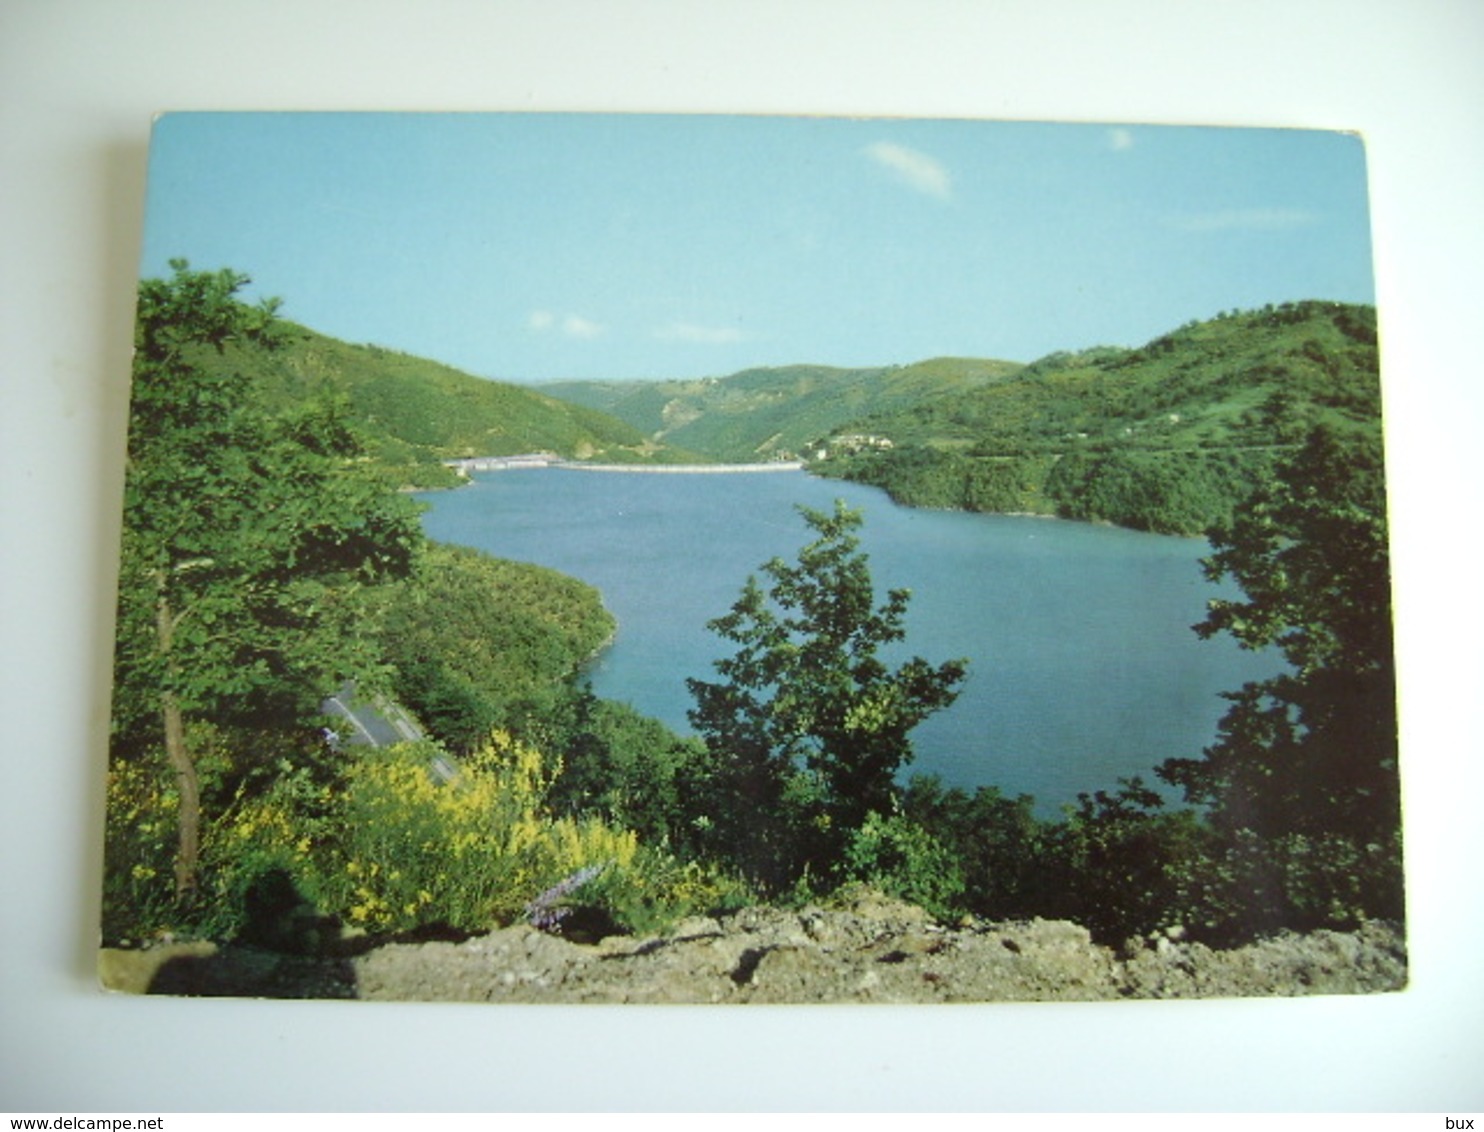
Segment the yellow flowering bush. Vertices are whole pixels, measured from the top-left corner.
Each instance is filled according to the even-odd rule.
[[[114,758],[107,773],[104,878],[102,928],[105,941],[135,940],[172,929],[174,910],[174,860],[178,798],[168,775],[153,765]]]
[[[634,859],[627,866],[605,870],[581,891],[584,901],[601,906],[618,926],[636,935],[663,931],[682,918],[739,908],[751,903],[753,894],[744,881],[713,866],[695,861],[683,862],[666,852],[641,846]]]
[[[319,885],[332,910],[347,923],[375,931],[398,931],[429,923],[442,923],[463,930],[478,930],[518,918],[533,897],[574,872],[593,866],[627,868],[639,852],[636,836],[595,819],[553,818],[545,807],[545,796],[561,764],[546,764],[538,750],[497,732],[481,750],[460,764],[458,775],[446,783],[433,770],[433,748],[414,744],[370,753],[350,770],[339,821],[338,843]]]
[[[149,750],[134,758],[115,756],[108,767],[105,809],[105,861],[101,936],[106,943],[138,942],[167,933],[226,939],[238,935],[250,913],[248,895],[265,874],[280,871],[307,902],[314,901],[315,858],[324,840],[325,816],[334,804],[330,789],[317,779],[311,762],[272,737],[259,744],[204,721],[188,722],[187,741],[195,756],[202,802],[197,887],[189,900],[176,900],[175,861],[178,844],[179,795],[175,777],[161,750]]]
[[[285,764],[265,793],[241,791],[203,825],[199,898],[187,912],[175,904],[173,868],[177,803],[168,771],[157,764],[118,763],[109,774],[105,934],[112,939],[139,939],[168,930],[187,930],[203,936],[284,943],[281,919],[290,915],[381,934],[437,925],[475,932],[522,919],[553,929],[572,907],[598,908],[612,925],[628,931],[656,931],[683,916],[746,903],[744,885],[716,870],[640,844],[636,834],[599,817],[555,817],[546,802],[562,763],[499,732],[449,776],[447,756],[431,742],[358,750],[333,787]],[[171,920],[189,914],[188,925]]]
[[[280,874],[291,885],[296,898],[307,906],[318,894],[318,851],[325,821],[304,803],[308,779],[290,770],[264,796],[237,799],[210,822],[203,834],[201,931],[217,939],[242,934],[252,916],[253,891],[269,874]]]

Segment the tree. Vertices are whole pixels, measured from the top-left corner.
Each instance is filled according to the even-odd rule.
[[[568,699],[549,715],[547,725],[552,731],[551,748],[562,752],[563,771],[554,783],[548,800],[555,812],[576,816],[600,816],[638,834],[646,844],[682,847],[689,842],[679,787],[702,747],[695,738],[680,738],[660,721],[644,716],[626,703],[600,699],[585,685],[568,692]]]
[[[945,788],[937,776],[914,774],[903,791],[903,813],[949,847],[966,883],[962,901],[970,912],[995,919],[1029,919],[1046,913],[1054,898],[1061,898],[1060,886],[1051,894],[1043,878],[1047,872],[1047,842],[1056,827],[1035,817],[1035,798],[1026,794],[1008,798],[998,787],[980,786],[971,793],[961,788]]]
[[[1118,790],[1079,794],[1076,808],[1064,807],[1065,819],[1046,830],[1041,883],[1042,915],[1073,920],[1089,929],[1095,941],[1112,945],[1162,928],[1187,927],[1199,897],[1200,880],[1206,867],[1209,833],[1192,810],[1165,811],[1163,799],[1137,776],[1119,780]]]
[[[804,868],[833,869],[852,836],[872,813],[889,814],[896,799],[895,773],[913,758],[908,733],[928,715],[953,703],[967,666],[961,659],[935,666],[916,656],[892,670],[876,655],[882,647],[901,641],[909,591],[895,588],[877,608],[866,555],[859,550],[860,513],[837,501],[833,514],[799,508],[816,538],[800,551],[796,565],[775,559],[760,567],[770,583],[766,589],[752,576],[729,613],[709,623],[709,628],[739,647],[733,656],[714,662],[721,681],[687,680],[696,704],[688,716],[708,747],[708,771],[700,787],[715,840],[755,879],[771,887],[792,882]]]
[[[495,727],[545,742],[545,737],[528,734],[534,721],[551,715],[566,699],[577,670],[612,634],[616,625],[595,588],[538,565],[501,560],[472,549],[429,544],[411,577],[383,590],[380,636],[382,654],[396,667],[395,694],[442,743],[459,756],[482,747]]]
[[[230,345],[265,351],[273,348],[275,302],[249,307],[234,297],[250,280],[232,271],[192,272],[184,260],[174,260],[172,278],[145,280],[139,291],[125,489],[114,707],[114,754],[124,758],[162,749],[179,790],[176,898],[188,901],[196,885],[201,829],[201,781],[188,738],[190,719],[238,722],[269,729],[304,718],[341,679],[373,669],[376,660],[360,624],[362,588],[408,570],[421,538],[415,508],[365,472],[358,442],[337,403],[319,400],[275,416],[260,406],[247,383],[220,359]]]
[[[1399,794],[1395,689],[1382,453],[1375,431],[1341,426],[1316,428],[1268,488],[1257,492],[1229,527],[1212,532],[1215,553],[1204,564],[1210,579],[1234,578],[1246,597],[1212,602],[1207,618],[1195,628],[1204,638],[1226,631],[1247,648],[1277,647],[1290,670],[1227,695],[1233,703],[1204,758],[1168,760],[1158,771],[1163,779],[1184,789],[1187,800],[1207,807],[1211,823],[1231,841],[1246,833],[1262,839],[1338,837],[1386,854],[1399,875]]]

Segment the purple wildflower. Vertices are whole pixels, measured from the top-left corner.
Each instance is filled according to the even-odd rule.
[[[602,873],[610,862],[588,866],[570,875],[542,893],[526,905],[525,913],[530,923],[539,930],[552,932],[571,909],[559,905],[561,901]]]

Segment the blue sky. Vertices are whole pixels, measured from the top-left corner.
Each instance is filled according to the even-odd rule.
[[[429,356],[485,377],[515,380],[721,376],[749,366],[811,362],[846,366],[892,364],[947,354],[1029,361],[1057,349],[1140,344],[1188,320],[1303,297],[1374,302],[1363,145],[1357,136],[1313,131],[868,119],[586,115],[170,114],[158,120],[152,140],[142,274],[165,275],[170,257],[187,257],[195,268],[231,267],[254,278],[249,294],[282,297],[284,315],[330,335]]]

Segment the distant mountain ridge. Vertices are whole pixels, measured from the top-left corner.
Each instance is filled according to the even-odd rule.
[[[537,387],[481,379],[437,362],[380,347],[345,343],[291,322],[280,323],[280,348],[268,353],[233,350],[203,362],[242,370],[269,403],[290,404],[328,393],[341,399],[377,462],[400,484],[429,488],[457,482],[443,460],[540,452],[593,463],[762,462],[803,457],[814,472],[879,485],[904,504],[984,511],[1018,511],[1098,519],[1154,530],[1197,533],[1220,520],[1315,426],[1380,431],[1380,391],[1375,310],[1368,306],[1309,300],[1190,322],[1135,349],[1108,347],[1055,353],[1031,363],[940,356],[911,364],[853,368],[806,364],[752,368],[724,377],[656,381],[558,382]]]
[[[1192,321],[1137,348],[1100,347],[1076,352],[1055,352],[1017,371],[1016,380],[974,390],[955,398],[933,397],[907,414],[876,411],[858,422],[865,428],[892,429],[902,441],[952,447],[971,444],[984,454],[1038,447],[1064,448],[1069,439],[1118,443],[1136,436],[1164,447],[1290,442],[1320,421],[1376,422],[1380,414],[1376,316],[1372,306],[1313,301],[1228,312],[1206,321]]]
[[[609,413],[656,440],[723,461],[770,460],[801,455],[807,446],[868,415],[908,410],[924,398],[959,393],[1012,376],[1020,367],[1017,363],[976,359],[932,359],[911,365],[855,368],[808,365],[751,368],[726,377],[648,382],[559,382],[541,387],[552,396]]]
[[[1372,431],[1379,436],[1381,410],[1376,315],[1369,306],[1315,300],[1279,304],[1188,323],[1137,348],[1103,347],[1051,354],[1030,364],[970,358],[936,358],[905,366],[846,369],[808,365],[746,370],[727,377],[691,381],[555,383],[545,392],[617,416],[656,443],[683,447],[710,459],[732,461],[806,457],[814,472],[879,485],[904,504],[956,509],[1052,514],[1167,532],[1198,533],[1230,517],[1231,511],[1315,427]]]
[[[1198,534],[1230,520],[1233,510],[1318,428],[1381,439],[1381,387],[1375,310],[1370,306],[1310,301],[1226,314],[1186,325],[1135,349],[1108,348],[1053,354],[1021,369],[1012,379],[954,395],[925,398],[906,412],[878,411],[855,422],[856,430],[889,438],[890,448],[840,455],[815,466],[816,471],[881,486],[904,504],[980,511],[1041,513],[1169,533]]]

